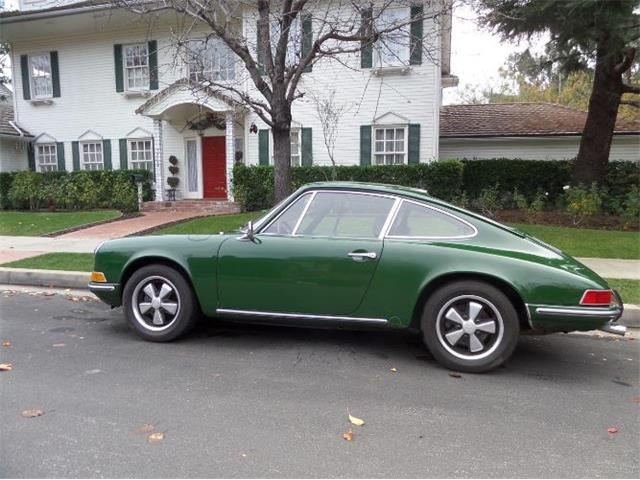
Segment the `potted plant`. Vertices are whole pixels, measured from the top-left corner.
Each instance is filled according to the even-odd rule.
[[[171,201],[175,201],[175,194],[176,188],[179,183],[179,178],[175,175],[177,175],[179,171],[179,167],[177,166],[178,160],[176,156],[172,155],[168,159],[170,164],[169,169],[172,176],[167,178],[167,183],[170,188],[168,191],[168,199]]]

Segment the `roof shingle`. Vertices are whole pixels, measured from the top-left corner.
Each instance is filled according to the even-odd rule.
[[[20,137],[21,135],[27,137],[32,137],[32,135],[25,130],[19,127],[14,121],[14,114],[13,107],[5,105],[1,105],[0,108],[0,135],[5,136],[13,136]],[[15,129],[13,125],[16,125]]]
[[[498,104],[449,105],[441,107],[440,114],[440,137],[492,137],[515,136],[548,136],[581,135],[587,118],[587,113],[577,109],[561,105],[549,103],[506,103]],[[640,122],[618,119],[614,134],[640,134]]]

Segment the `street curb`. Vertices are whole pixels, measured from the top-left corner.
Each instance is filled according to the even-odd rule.
[[[86,289],[90,279],[90,273],[74,271],[46,270],[0,267],[0,284],[52,287],[67,288]],[[640,328],[640,305],[629,304],[625,305],[623,317],[617,322],[628,327]]]
[[[0,283],[14,285],[24,285],[50,287],[86,289],[90,279],[90,273],[86,272],[70,271],[48,270],[0,267]]]

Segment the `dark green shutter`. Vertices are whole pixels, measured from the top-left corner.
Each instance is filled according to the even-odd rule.
[[[256,57],[258,65],[258,70],[260,75],[264,75],[265,73],[264,60],[262,40],[260,36],[260,26],[258,20],[256,27]]]
[[[360,165],[362,166],[371,165],[372,129],[371,125],[362,125],[360,128]]]
[[[127,164],[128,160],[127,141],[127,139],[120,139],[119,142],[120,170],[125,170],[128,168]]]
[[[80,159],[79,146],[79,142],[77,141],[73,141],[72,144],[72,150],[73,170],[75,171],[79,171],[80,169]]]
[[[312,128],[301,128],[301,165],[306,166],[310,166],[313,164],[312,135]]]
[[[61,97],[60,84],[59,71],[58,52],[56,51],[51,51],[50,54],[51,69],[52,79],[52,97]]]
[[[66,169],[65,160],[64,143],[62,142],[57,142],[56,146],[57,158],[57,167],[58,171],[65,171]]]
[[[29,170],[34,171],[35,171],[35,145],[31,143],[29,143],[27,147],[28,162],[28,166]]]
[[[361,68],[372,68],[373,62],[373,44],[368,40],[361,42]],[[362,11],[361,16],[361,31],[366,34],[370,34],[371,30],[372,14],[372,9],[368,8]]]
[[[259,165],[269,165],[269,129],[260,129],[258,133],[259,141]]]
[[[409,124],[408,141],[408,164],[415,164],[419,163],[420,159],[420,124]]]
[[[20,58],[21,70],[22,82],[23,98],[28,101],[31,98],[30,93],[30,87],[29,64],[28,55],[21,55]]]
[[[103,140],[102,142],[104,170],[112,170],[111,146],[111,140]]]
[[[116,92],[124,92],[123,64],[122,49],[122,44],[115,44],[114,47],[114,54],[115,72]]]
[[[153,40],[148,42],[149,67],[150,83],[150,90],[157,90],[159,87],[158,66],[158,62],[157,41]]]
[[[312,48],[313,41],[313,37],[312,16],[309,14],[304,14],[302,17],[302,50],[301,55],[303,59],[308,55]],[[310,64],[304,68],[303,72],[308,72],[312,70],[312,65]]]
[[[420,65],[422,61],[423,24],[423,6],[412,6],[410,10],[412,22],[410,28],[410,65]]]

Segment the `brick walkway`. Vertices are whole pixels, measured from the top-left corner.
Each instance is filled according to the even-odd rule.
[[[204,213],[200,211],[177,211],[173,212],[163,211],[159,212],[147,212],[138,217],[117,221],[95,226],[61,235],[55,238],[66,239],[97,239],[101,240],[124,237],[130,235],[158,226],[168,223],[200,216]]]

